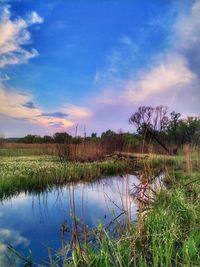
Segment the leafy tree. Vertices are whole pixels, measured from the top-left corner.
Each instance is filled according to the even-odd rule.
[[[179,113],[177,113],[174,111],[170,113],[170,119],[168,127],[168,136],[172,138],[170,139],[174,139],[175,144],[178,144],[178,136],[180,128],[180,120],[181,114]]]
[[[26,137],[21,138],[20,142],[30,144],[34,143],[34,141],[35,135],[27,134],[29,135],[24,136]]]
[[[113,131],[109,129],[110,130],[106,130],[108,131],[102,133],[101,136],[102,139],[113,137],[117,134]]]
[[[179,126],[179,139],[181,143],[181,144],[186,143],[194,144],[195,145],[199,144],[200,138],[200,118],[196,117],[188,117],[187,119],[183,120],[180,121]]]
[[[61,132],[61,133],[58,132],[53,135],[53,140],[54,138],[55,143],[70,143],[72,140],[72,136],[65,132]]]
[[[91,136],[92,140],[93,139],[97,138],[97,133],[92,133]]]
[[[33,139],[33,143],[39,143],[39,144],[43,143],[43,138],[39,135],[35,135]]]
[[[138,144],[140,142],[139,138],[135,137],[137,136],[131,133],[123,133],[122,136],[124,145],[129,145],[133,146]]]
[[[46,134],[43,138],[43,143],[53,143],[54,141],[52,137],[47,135]]]

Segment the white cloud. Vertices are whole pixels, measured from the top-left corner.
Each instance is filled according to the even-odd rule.
[[[176,24],[174,26],[172,34],[172,41],[171,39],[172,45],[174,45],[178,50],[183,49],[187,49],[192,47],[193,46],[200,45],[200,18],[199,20],[200,14],[200,1],[198,0],[196,1],[195,1],[191,8],[190,12],[187,14],[180,14]]]
[[[12,245],[15,246],[21,244],[23,244],[27,246],[29,243],[29,241],[25,238],[23,237],[16,231],[5,228],[0,228],[0,238],[1,242],[5,242],[7,243],[12,242]]]
[[[9,91],[4,88],[2,84],[0,84],[0,114],[1,114],[19,119],[24,119],[34,120],[34,116],[35,117],[41,114],[41,110],[37,108],[35,109],[30,109],[24,106],[23,105],[27,102],[29,102],[33,100],[31,95],[25,94],[18,92],[13,91]]]
[[[2,75],[0,77],[0,83],[4,81],[6,81],[10,80],[10,77],[6,74]]]
[[[28,32],[28,27],[34,24],[43,22],[43,18],[40,17],[36,12],[32,12],[27,19],[19,18],[11,19],[11,14],[8,6],[4,6],[1,12],[0,25],[0,69],[8,65],[20,64],[25,63],[30,59],[38,55],[37,49],[32,49],[29,51],[23,47],[31,42],[31,35],[29,31]]]
[[[134,47],[134,43],[130,37],[125,35],[120,39],[120,41],[121,43],[128,46],[133,47]]]
[[[78,106],[77,105],[67,104],[66,106],[62,108],[62,111],[67,113],[68,114],[73,118],[78,119],[86,119],[92,116],[93,114],[91,110],[87,108]]]
[[[173,93],[178,90],[192,84],[196,78],[194,73],[188,68],[187,60],[183,57],[177,54],[168,54],[159,62],[148,71],[144,72],[141,72],[138,76],[136,80],[132,80],[127,82],[127,86],[123,92],[121,98],[129,102],[141,102],[151,97],[158,96],[166,92],[170,91]]]
[[[57,111],[46,112],[43,108],[39,107],[35,107],[34,103],[34,99],[32,95],[23,93],[23,92],[7,90],[0,82],[0,116],[2,116],[13,119],[18,120],[30,122],[50,128],[56,128],[60,130],[66,130],[66,128],[70,128],[80,121],[84,120],[92,116],[92,112],[87,108],[82,107],[69,104],[67,104],[62,107]],[[59,116],[59,112],[64,112],[68,115],[67,118]],[[50,114],[47,116],[44,114]]]
[[[0,227],[0,260],[1,266],[19,266],[21,265],[21,261],[12,254],[10,254],[10,252],[7,248],[8,244],[10,244],[14,247],[18,245],[22,246],[25,248],[27,248],[30,243],[28,239],[22,236],[19,232],[12,229],[4,228]]]
[[[39,16],[37,12],[33,11],[30,15],[29,17],[29,21],[28,19],[30,26],[32,24],[39,23],[43,23],[44,21],[44,19],[43,18]]]

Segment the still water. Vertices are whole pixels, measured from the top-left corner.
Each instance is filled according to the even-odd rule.
[[[47,248],[50,247],[57,250],[61,248],[61,227],[65,221],[69,230],[65,234],[65,241],[70,241],[72,236],[72,213],[75,212],[76,217],[80,218],[80,223],[83,222],[91,229],[96,227],[100,223],[105,226],[109,224],[117,215],[121,214],[123,210],[127,210],[132,220],[136,219],[137,215],[137,205],[130,193],[134,184],[137,185],[140,183],[139,179],[133,175],[124,176],[110,177],[93,183],[86,183],[82,182],[77,184],[70,184],[60,187],[55,187],[38,195],[21,193],[21,194],[8,200],[0,201],[0,266],[10,266],[9,262],[7,258],[10,254],[7,249],[8,244],[12,245],[16,250],[25,256],[27,256],[30,249],[35,262],[44,263],[48,258]],[[118,218],[123,220],[123,215]]]

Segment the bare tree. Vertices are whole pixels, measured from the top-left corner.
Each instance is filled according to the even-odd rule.
[[[168,153],[170,153],[170,151],[167,147],[161,140],[160,136],[167,128],[169,123],[169,119],[167,115],[168,111],[168,107],[160,105],[154,108],[150,106],[141,106],[139,107],[137,112],[136,112],[130,117],[129,122],[137,127],[137,130],[139,134],[143,135],[145,141],[147,136],[153,139]]]

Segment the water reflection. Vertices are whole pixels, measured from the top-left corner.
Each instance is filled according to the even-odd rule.
[[[134,200],[130,193],[133,186],[140,183],[136,176],[130,175],[123,177],[113,177],[101,180],[91,184],[84,183],[72,184],[61,187],[56,187],[41,194],[36,195],[32,194],[28,195],[22,194],[0,203],[0,255],[0,260],[5,259],[5,248],[8,243],[15,247],[20,252],[27,256],[28,249],[32,250],[34,261],[41,262],[47,259],[47,246],[57,250],[62,247],[61,228],[65,221],[68,229],[65,233],[65,240],[70,241],[72,236],[72,225],[73,227],[72,216],[79,218],[79,224],[85,223],[90,230],[95,227],[100,223],[107,227],[113,219],[119,215],[124,214],[117,219],[122,221],[124,216],[128,215],[132,220],[136,219],[137,204]]]

